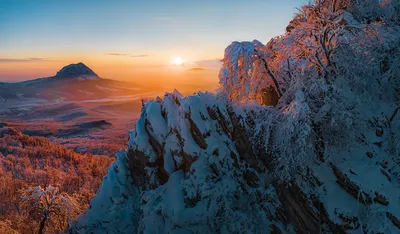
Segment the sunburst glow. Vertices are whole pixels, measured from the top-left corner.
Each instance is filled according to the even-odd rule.
[[[185,62],[181,59],[183,58],[177,57],[175,59],[174,57],[173,63],[174,65],[178,65],[178,66],[183,64]]]

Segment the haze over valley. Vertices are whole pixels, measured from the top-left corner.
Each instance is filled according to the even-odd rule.
[[[112,156],[127,143],[127,130],[133,127],[135,120],[139,117],[143,99],[152,99],[163,92],[151,91],[134,83],[101,78],[93,71],[82,63],[77,63],[66,66],[58,71],[55,76],[16,83],[1,83],[0,88],[0,117],[2,121],[19,128],[25,133],[29,135],[48,137],[54,141],[82,153],[90,152],[96,154],[105,154]],[[116,139],[113,146],[107,143],[111,138]],[[112,147],[112,151],[105,148]]]

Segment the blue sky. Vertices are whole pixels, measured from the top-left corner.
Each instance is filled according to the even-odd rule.
[[[257,39],[265,43],[271,38],[284,33],[285,27],[296,11],[296,8],[308,2],[308,0],[295,1],[291,0],[200,0],[150,0],[146,1],[128,0],[70,0],[66,1],[50,0],[0,0],[0,63],[6,62],[20,63],[33,61],[37,63],[64,62],[86,59],[94,63],[110,61],[112,57],[130,57],[123,63],[141,65],[140,58],[153,57],[151,63],[157,64],[166,62],[171,57],[180,56],[188,60],[205,60],[221,58],[225,47],[233,41],[250,40]],[[8,73],[0,72],[0,79],[14,69],[8,68]],[[34,57],[37,60],[27,60]],[[145,64],[150,65],[148,60]]]

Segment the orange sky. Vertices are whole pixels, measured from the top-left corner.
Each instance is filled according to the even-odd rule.
[[[36,78],[53,76],[59,70],[64,66],[71,63],[83,62],[101,77],[105,78],[130,81],[145,86],[171,89],[175,87],[181,87],[194,86],[199,89],[216,89],[218,82],[218,74],[221,62],[217,59],[194,61],[180,57],[184,60],[184,64],[178,66],[173,64],[174,57],[169,57],[159,58],[159,56],[135,57],[131,57],[128,55],[109,55],[105,54],[97,57],[81,56],[79,60],[64,58],[60,61],[56,60],[36,60],[34,59],[23,61],[16,59],[15,61],[11,60],[7,62],[0,63],[0,77],[8,77],[4,81],[12,82]]]
[[[137,1],[77,0],[63,1],[45,0],[37,1],[21,0],[19,1],[0,1],[0,81],[14,82],[24,80],[52,76],[65,65],[82,62],[96,72],[100,77],[121,80],[128,80],[145,86],[174,87],[201,86],[201,89],[213,89],[217,87],[220,64],[219,60],[223,58],[224,50],[232,41],[250,41],[257,39],[264,43],[285,32],[286,27],[297,8],[309,0],[290,0],[270,1],[250,0],[246,1],[238,0],[223,1],[205,0],[200,1],[162,0]],[[176,57],[181,57],[186,63],[182,66],[175,66],[170,63]],[[201,68],[194,71],[188,71],[194,68]]]

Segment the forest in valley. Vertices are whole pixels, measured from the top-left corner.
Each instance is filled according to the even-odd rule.
[[[91,199],[96,193],[108,168],[113,161],[113,157],[87,154],[78,154],[60,145],[50,142],[48,138],[24,135],[17,129],[2,124],[0,131],[0,221],[0,233],[5,233],[12,229],[20,233],[37,233],[46,212],[54,211],[44,220],[45,231],[42,233],[58,233],[66,229],[71,221],[73,220],[87,208]],[[52,206],[45,208],[40,206],[47,202],[42,200],[58,199]]]

